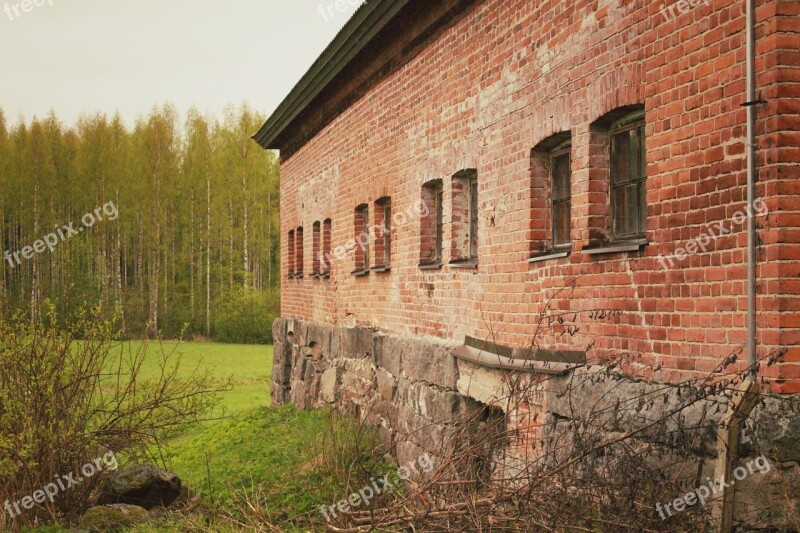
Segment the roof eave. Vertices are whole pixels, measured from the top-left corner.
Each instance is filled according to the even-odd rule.
[[[350,62],[355,57],[368,46],[374,37],[408,4],[410,0],[368,0],[360,7],[316,61],[260,129],[252,138],[265,149],[276,149],[280,147],[275,144],[286,129]]]

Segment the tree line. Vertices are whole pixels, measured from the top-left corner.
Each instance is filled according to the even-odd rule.
[[[52,111],[46,118],[8,125],[0,108],[0,253],[4,254],[0,270],[0,315],[27,314],[35,322],[54,319],[64,323],[86,306],[99,306],[104,316],[115,321],[123,336],[201,336],[227,342],[269,342],[271,319],[279,310],[279,165],[276,153],[263,150],[249,138],[265,119],[244,106],[227,108],[221,121],[190,110],[183,121],[170,104],[155,108],[128,129],[118,115],[110,118],[102,114],[81,117],[73,127],[66,127]],[[45,246],[46,235],[62,233],[58,246]]]

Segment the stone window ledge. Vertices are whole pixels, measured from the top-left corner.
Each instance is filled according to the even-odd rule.
[[[455,358],[467,361],[477,365],[492,368],[507,370],[518,370],[551,375],[563,375],[574,369],[584,365],[510,358],[504,356],[464,345],[454,349],[450,352]]]
[[[561,375],[586,364],[585,352],[538,349],[534,351],[530,350],[514,349],[471,337],[466,337],[465,344],[452,350],[451,354],[456,358],[481,366],[506,370],[515,370],[554,375]]]
[[[474,260],[458,260],[456,261],[452,261],[448,264],[450,268],[463,269],[478,269],[478,263]]]
[[[367,269],[360,269],[352,272],[350,273],[354,276],[357,277],[361,277],[368,276],[371,270]]]
[[[557,249],[549,250],[532,255],[527,261],[529,263],[533,263],[545,261],[552,259],[556,259],[569,257],[571,253],[571,247],[566,249]]]
[[[421,264],[417,267],[421,270],[437,270],[442,268],[442,264],[440,263],[431,263],[427,264]]]
[[[608,242],[591,245],[581,250],[581,254],[590,255],[610,254],[612,253],[638,251],[643,247],[649,244],[648,239],[633,239],[624,241]]]
[[[391,272],[391,267],[387,265],[379,265],[371,268],[371,272],[381,273]]]

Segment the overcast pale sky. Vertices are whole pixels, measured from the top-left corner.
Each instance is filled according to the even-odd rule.
[[[0,0],[0,103],[9,123],[22,116],[29,121],[34,115],[42,117],[52,109],[69,126],[83,113],[101,111],[111,115],[118,109],[128,126],[158,103],[172,102],[183,116],[190,105],[220,117],[225,104],[248,102],[254,110],[268,114],[273,111],[358,7],[348,5],[344,11],[329,10],[323,17],[319,6],[334,6],[333,0],[34,0],[42,6],[28,5],[29,13],[22,9],[22,0]]]

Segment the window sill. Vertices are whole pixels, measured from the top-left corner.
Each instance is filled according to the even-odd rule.
[[[379,265],[371,268],[371,272],[381,273],[391,272],[391,267],[387,265]]]
[[[455,260],[457,261],[452,261],[448,264],[451,268],[462,269],[477,269],[478,265],[477,261],[473,260]]]
[[[442,268],[442,264],[440,263],[431,263],[427,264],[421,264],[418,266],[420,270],[437,270]]]
[[[313,279],[320,279],[321,277],[320,273],[318,272],[312,272],[311,277]]]
[[[294,276],[294,279],[303,279],[304,275],[301,271],[300,273],[296,273]]]
[[[363,277],[369,275],[370,271],[369,269],[361,269],[351,272],[352,276],[359,277]]]
[[[612,253],[638,251],[644,246],[648,244],[647,239],[634,239],[630,240],[602,243],[590,246],[581,250],[581,254],[590,255],[610,254]]]
[[[557,249],[549,250],[532,255],[527,261],[529,263],[533,263],[540,262],[552,259],[556,259],[569,257],[571,253],[571,248],[567,248],[565,249]]]
[[[330,273],[328,272],[326,272],[320,275],[321,279],[326,280],[330,279]]]

